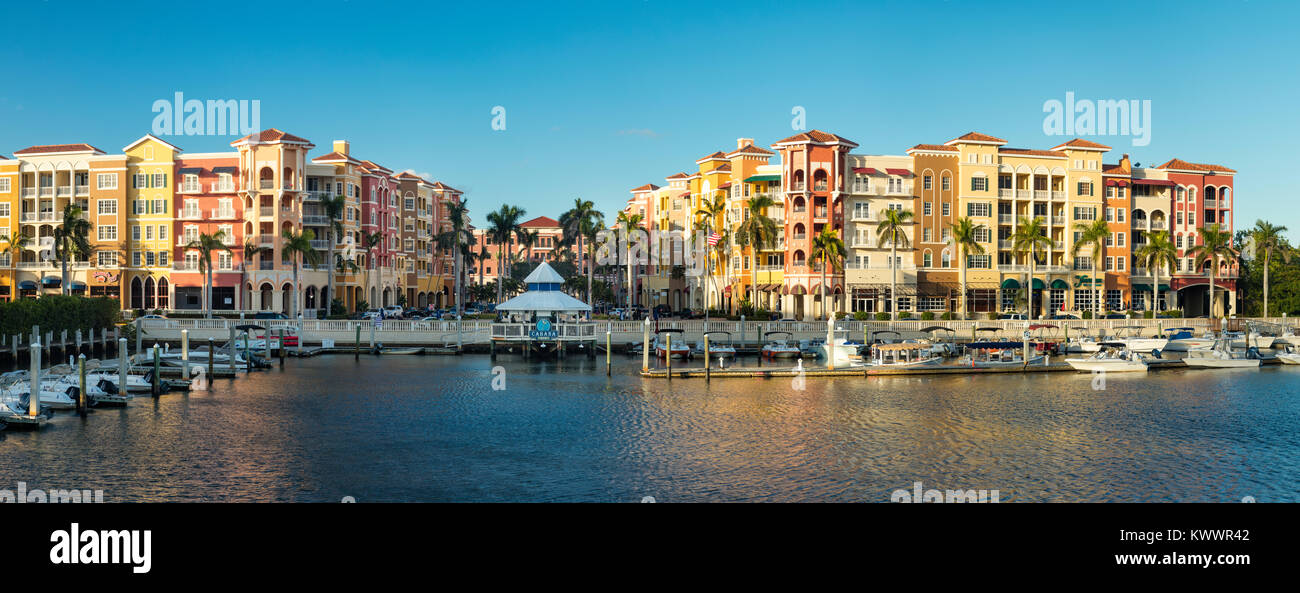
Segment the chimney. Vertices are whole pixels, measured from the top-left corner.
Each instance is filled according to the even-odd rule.
[[[751,138],[737,138],[737,149],[741,149],[747,145],[753,144],[754,140]]]
[[[1120,169],[1124,171],[1131,171],[1131,166],[1129,154],[1126,153],[1122,155],[1120,163]]]
[[[345,155],[349,155],[349,151],[350,147],[349,142],[345,140],[334,140],[333,143],[333,151]]]

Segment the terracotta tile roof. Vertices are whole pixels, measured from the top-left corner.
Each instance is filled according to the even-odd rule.
[[[99,149],[91,145],[84,143],[75,143],[73,144],[39,145],[33,146],[14,152],[15,156],[21,155],[68,152],[76,152],[85,151],[104,152]]]
[[[725,159],[727,155],[721,151],[717,151],[701,158],[696,161],[698,163],[713,159]]]
[[[1036,156],[1041,156],[1057,158],[1066,158],[1062,153],[1049,150],[1039,150],[1016,148],[999,147],[998,152],[1013,155]]]
[[[435,189],[449,192],[460,193],[464,193],[460,190],[456,189],[441,182],[436,181],[432,184]]]
[[[404,171],[395,176],[401,179],[411,179],[421,181],[426,181],[422,177],[408,171]]]
[[[391,170],[371,161],[367,160],[360,161],[362,166],[369,170],[374,171],[378,171],[391,174]]]
[[[1235,173],[1236,171],[1232,169],[1218,165],[1212,164],[1193,163],[1174,158],[1159,166],[1155,167],[1157,169],[1165,169],[1212,172],[1216,172]]]
[[[731,171],[731,167],[730,163],[725,163],[714,169],[715,172],[722,171],[728,172]]]
[[[946,143],[949,145],[962,142],[984,142],[1005,144],[1006,140],[988,135],[975,132],[970,132]]]
[[[520,226],[527,228],[552,228],[560,226],[557,220],[544,216],[540,216],[523,223]]]
[[[1103,175],[1121,176],[1127,176],[1131,174],[1131,170],[1123,168],[1122,164],[1109,164],[1103,163],[1102,172]]]
[[[678,179],[685,179],[691,176],[686,173],[682,172],[667,177],[665,178],[669,180]]]
[[[232,143],[232,145],[241,143],[253,139],[255,135],[257,141],[266,143],[279,142],[290,142],[310,144],[308,140],[282,131],[275,128],[271,128],[252,135],[246,136]]]
[[[649,183],[630,190],[631,192],[635,192],[652,191],[660,188],[659,186]]]
[[[1099,150],[1110,150],[1112,147],[1101,144],[1077,138],[1076,138],[1051,148],[1051,150],[1056,150],[1068,148]]]
[[[331,153],[313,158],[312,162],[319,162],[323,163],[328,162],[359,162],[349,156],[338,152],[331,152]]]
[[[744,154],[775,155],[774,152],[758,147],[751,143],[726,155],[728,157]]]
[[[909,152],[914,150],[923,151],[932,151],[955,152],[959,151],[954,147],[945,145],[927,144],[918,144],[907,151]]]
[[[779,141],[775,144],[800,143],[814,142],[819,143],[830,143],[837,142],[857,146],[857,144],[847,139],[834,134],[823,132],[819,130],[813,130],[795,135]]]

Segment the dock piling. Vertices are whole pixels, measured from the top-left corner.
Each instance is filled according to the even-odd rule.
[[[127,378],[128,371],[127,352],[127,342],[126,338],[118,338],[118,360],[119,364],[118,381],[119,396],[126,397],[128,393]]]
[[[84,417],[86,413],[87,385],[85,364],[86,358],[84,353],[79,353],[77,360],[78,364],[79,388],[77,403],[77,413]]]
[[[711,381],[710,358],[710,341],[707,332],[703,335],[704,362],[706,383]]]
[[[236,331],[233,325],[229,325],[228,360],[229,370],[233,376],[236,370],[235,366],[236,362]]]
[[[672,377],[672,373],[671,371],[672,367],[671,363],[672,357],[672,338],[670,333],[665,336],[666,340],[666,346],[665,361],[667,376],[670,381]]]
[[[643,366],[642,371],[646,373],[649,369],[650,334],[650,320],[645,317],[643,325]]]
[[[209,352],[207,370],[208,387],[210,391],[212,388],[212,381],[215,377],[214,372],[214,361],[216,352],[214,346],[214,339],[209,336],[208,339],[208,354]]]
[[[279,365],[282,369],[284,366],[286,352],[285,331],[282,327],[279,331]],[[301,344],[301,331],[299,337],[299,344]]]
[[[607,377],[612,375],[612,321],[607,327],[605,344],[606,354],[606,371]]]
[[[156,342],[152,348],[153,358],[152,393],[152,394],[156,399],[160,394],[160,352]]]
[[[188,329],[181,329],[181,348],[182,370],[183,379],[190,380],[189,350],[189,342]]]
[[[40,394],[41,347],[40,341],[38,340],[31,344],[29,353],[30,363],[30,384],[29,407],[29,416],[34,417],[39,414]]]
[[[355,325],[354,352],[354,358],[359,359],[360,347],[360,339],[361,327],[360,323]]]

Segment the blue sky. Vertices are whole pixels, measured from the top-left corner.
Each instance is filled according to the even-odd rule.
[[[804,107],[808,125],[858,141],[862,153],[899,154],[918,142],[943,142],[973,129],[1008,139],[1011,146],[1047,149],[1063,140],[1043,133],[1043,103],[1073,91],[1078,98],[1151,100],[1151,143],[1139,148],[1123,137],[1091,137],[1145,166],[1171,158],[1223,164],[1236,169],[1238,228],[1262,217],[1300,232],[1300,211],[1289,205],[1300,178],[1293,156],[1297,138],[1296,6],[1279,2],[1148,3],[852,2],[760,2],[704,4],[685,2],[500,3],[264,2],[251,14],[231,3],[154,3],[120,6],[66,1],[20,2],[7,5],[8,33],[0,42],[11,76],[0,94],[0,153],[35,144],[88,142],[114,152],[151,129],[153,102],[179,91],[194,99],[260,99],[262,124],[306,137],[325,150],[332,139],[349,139],[356,154],[398,170],[413,169],[466,191],[475,220],[505,202],[521,205],[532,215],[556,216],[579,196],[610,213],[622,207],[630,188],[694,167],[694,160],[715,150],[733,148],[737,137],[754,137],[762,146],[791,134],[791,108]],[[189,152],[225,150],[233,137],[166,137]],[[493,131],[491,109],[506,107],[506,131]]]

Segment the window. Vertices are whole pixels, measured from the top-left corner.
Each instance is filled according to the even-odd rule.
[[[1107,222],[1115,222],[1115,217],[1114,208],[1106,208],[1105,218]]]
[[[1093,196],[1093,185],[1091,182],[1081,181],[1077,184],[1078,190],[1078,194],[1081,196]]]
[[[951,187],[951,178],[945,175],[942,179],[942,191],[950,191]]]
[[[133,267],[140,267],[142,262],[142,254],[138,251],[133,251],[132,254],[132,263]]]
[[[1092,270],[1092,260],[1091,256],[1085,256],[1081,255],[1074,258],[1073,269],[1078,271]]]
[[[150,251],[144,252],[145,258],[145,266],[150,267],[155,266],[156,259],[155,252]]]
[[[932,242],[933,238],[932,228],[927,227],[923,229],[923,242]]]
[[[980,226],[975,229],[974,237],[977,242],[984,243],[991,242],[991,231],[988,227]]]
[[[234,244],[235,240],[232,225],[220,225],[219,230],[222,234],[223,243],[230,245]]]
[[[947,217],[951,215],[951,204],[946,202],[942,204],[941,209],[943,217]]]
[[[923,214],[927,216],[932,215],[932,202],[927,201],[923,203]]]
[[[183,184],[182,191],[187,192],[195,192],[199,191],[199,185],[198,176],[194,174],[185,174],[183,180]]]
[[[904,189],[903,184],[903,180],[900,178],[890,177],[888,187],[888,192],[892,194],[897,193],[903,193]]]
[[[1096,219],[1097,213],[1095,207],[1080,207],[1076,206],[1074,209],[1074,220],[1085,220],[1091,221]]]
[[[101,200],[97,200],[97,213],[101,216],[116,215],[118,206],[117,201],[109,199],[105,199]]]
[[[10,217],[10,203],[0,203],[0,217]]]
[[[97,265],[100,267],[112,267],[117,265],[117,260],[116,253],[111,251],[96,251],[97,259]]]
[[[0,178],[0,193],[9,193],[11,190],[11,180],[6,177],[4,178]]]
[[[150,187],[155,188],[167,188],[167,175],[163,173],[156,173],[151,175],[150,183],[151,183]]]
[[[925,175],[923,178],[923,188],[926,190],[931,190],[933,186],[932,181],[932,175]]]
[[[974,217],[987,217],[991,216],[991,205],[988,203],[983,203],[976,202],[972,203],[968,203],[968,209],[967,216]]]
[[[132,241],[140,241],[142,237],[141,232],[141,225],[132,225]]]
[[[149,225],[144,227],[144,240],[153,240],[153,226]]]
[[[159,251],[158,254],[158,266],[167,266],[168,262],[169,252],[165,251]]]
[[[1116,235],[1116,246],[1123,247],[1125,246],[1126,233],[1122,232],[1118,232]]]
[[[1124,223],[1126,218],[1126,208],[1116,208],[1116,221],[1120,223]]]
[[[134,174],[132,177],[132,187],[138,189],[148,188],[148,176],[144,174]]]
[[[117,229],[116,225],[96,225],[97,233],[97,240],[101,242],[113,241],[117,241]]]
[[[987,269],[991,267],[991,259],[989,255],[985,254],[978,255],[967,255],[967,267],[974,269]]]
[[[971,191],[987,191],[988,187],[988,181],[987,177],[977,176],[971,178]]]
[[[233,270],[232,254],[229,252],[222,251],[218,253],[218,270]]]
[[[923,253],[923,267],[932,267],[933,261],[932,253],[928,251]]]
[[[941,267],[946,268],[951,267],[951,257],[950,253],[946,250],[941,252]]]

